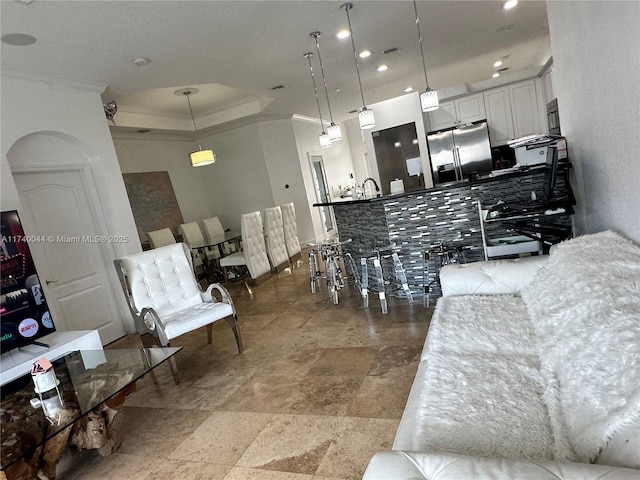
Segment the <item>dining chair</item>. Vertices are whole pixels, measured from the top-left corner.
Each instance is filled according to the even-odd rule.
[[[164,228],[158,230],[147,232],[147,237],[148,237],[151,248],[156,248],[172,244],[176,242],[175,238],[170,228]]]
[[[217,238],[223,237],[225,234],[225,230],[218,216],[203,219],[203,224],[206,236],[209,243],[213,243],[213,241]],[[228,255],[236,251],[235,245],[226,242],[221,245],[222,251],[215,253],[221,256]]]
[[[180,225],[179,230],[185,243],[190,247],[194,265],[195,271],[199,271],[204,268],[203,262],[203,258],[199,255],[200,251],[197,252],[193,249],[207,244],[198,222],[195,221]],[[203,249],[202,254],[203,252],[207,261],[215,261],[218,257],[215,250]]]
[[[250,213],[241,215],[241,233],[243,248],[240,252],[233,253],[220,259],[220,265],[223,269],[225,283],[228,283],[228,272],[230,268],[237,267],[246,267],[254,285],[258,285],[271,277],[271,269],[268,257],[267,258],[261,215],[259,211]]]
[[[212,343],[212,324],[218,320],[225,319],[233,331],[239,352],[243,350],[241,334],[238,326],[236,309],[229,293],[223,286],[212,282],[204,292],[194,275],[192,260],[189,247],[182,242],[115,259],[114,263],[136,327],[145,348],[170,346],[171,340],[202,327],[207,326],[208,344]],[[170,364],[175,383],[179,383],[179,379],[176,364],[171,357]]]
[[[283,227],[286,247],[289,258],[292,264],[295,262],[301,261],[301,246],[298,237],[296,220],[295,207],[293,202],[281,205],[283,222]]]
[[[289,267],[289,258],[286,247],[283,226],[282,211],[280,206],[264,209],[264,231],[266,250],[269,260],[274,271],[278,273]]]

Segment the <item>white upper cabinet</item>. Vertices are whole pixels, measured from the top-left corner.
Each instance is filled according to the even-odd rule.
[[[429,130],[432,131],[444,129],[484,119],[486,118],[484,101],[482,93],[477,93],[446,102],[442,102],[439,109],[428,113],[429,125]]]
[[[484,91],[484,101],[490,136],[491,146],[505,145],[509,141],[523,136],[542,133],[535,81],[532,79]]]
[[[526,135],[537,134],[541,134],[540,117],[537,100],[535,82],[532,80],[514,84],[509,86],[511,105],[514,127],[514,131],[515,139]]]
[[[508,88],[504,87],[500,87],[485,92],[484,97],[491,146],[498,146],[507,144],[507,142],[515,138],[514,133],[513,120]]]

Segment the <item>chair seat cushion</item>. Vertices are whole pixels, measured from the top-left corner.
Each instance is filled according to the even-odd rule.
[[[168,340],[172,339],[196,329],[233,314],[233,310],[230,304],[222,302],[211,303],[207,302],[195,305],[173,312],[162,317],[162,321],[165,327],[165,332]]]
[[[236,252],[236,253],[220,258],[220,264],[222,267],[227,266],[237,266],[246,265],[246,261],[244,256],[244,252]]]

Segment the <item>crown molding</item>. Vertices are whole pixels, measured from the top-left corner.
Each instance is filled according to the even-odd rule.
[[[105,91],[108,85],[85,81],[81,81],[67,77],[35,71],[17,69],[3,66],[0,72],[2,76],[13,78],[19,80],[32,81],[70,88],[72,89],[93,92],[101,94]]]

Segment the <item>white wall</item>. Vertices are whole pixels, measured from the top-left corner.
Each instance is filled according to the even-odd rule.
[[[311,213],[314,208],[309,204],[305,186],[305,180],[301,170],[298,156],[295,136],[291,119],[289,119],[258,123],[258,128],[262,147],[268,173],[274,205],[280,205],[293,202],[296,210],[296,221],[299,239],[309,239],[314,238],[314,233]]]
[[[114,143],[122,173],[133,173],[167,171],[169,175],[184,222],[197,221],[212,216],[205,188],[205,180],[204,169],[213,168],[217,165],[194,168],[190,165],[189,154],[193,146],[189,142],[157,138],[149,139],[139,133],[135,139],[132,135],[122,136],[114,135]]]
[[[349,139],[345,134],[345,130],[343,128],[343,139],[325,150],[320,148],[318,137],[320,133],[319,121],[311,121],[295,118],[292,121],[298,155],[299,166],[302,172],[309,205],[318,202],[315,191],[309,155],[322,155],[328,185],[333,199],[333,191],[339,186],[351,185],[352,180],[349,176],[354,170],[351,158]],[[301,242],[311,242],[326,239],[326,233],[321,220],[319,207],[311,207],[311,218],[313,226],[313,237],[305,238],[300,235]]]
[[[432,176],[428,174],[431,170],[429,159],[424,120],[419,98],[419,91],[408,94],[368,106],[374,111],[376,127],[364,131],[363,135],[368,157],[371,174],[379,184],[380,180],[372,134],[372,132],[410,123],[415,123],[418,138],[418,142],[422,163],[423,171],[428,173],[424,176],[425,188],[433,187]]]
[[[110,234],[128,236],[135,239],[137,235],[133,218],[102,105],[100,94],[102,89],[96,85],[73,84],[47,78],[39,79],[3,69],[1,94],[2,114],[2,152],[1,165],[2,189],[0,199],[2,209],[21,209],[20,202],[7,159],[7,153],[17,140],[31,133],[40,132],[60,132],[76,139],[85,145],[92,155],[90,166],[98,188],[97,192],[105,217],[105,222]],[[140,245],[134,242],[114,244],[114,252],[117,256],[140,251]]]
[[[558,102],[561,129],[568,142],[569,155],[575,167],[574,181],[577,199],[575,222],[576,233],[590,233],[611,228],[640,243],[640,135],[640,2],[606,1],[562,2],[550,0],[547,4],[554,64],[554,78]]]

